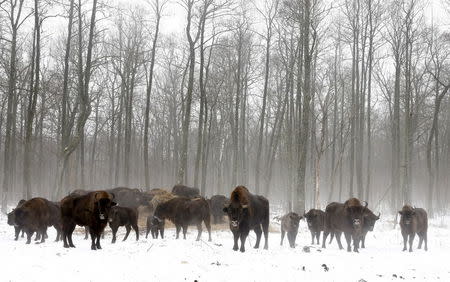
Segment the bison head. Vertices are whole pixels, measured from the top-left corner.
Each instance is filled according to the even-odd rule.
[[[399,213],[401,216],[401,221],[406,225],[410,225],[412,221],[412,219],[415,214],[415,208],[408,205],[405,205]]]
[[[298,229],[299,225],[299,222],[302,218],[302,216],[301,216],[296,213],[291,213],[289,214],[290,222],[290,226],[295,229]]]
[[[366,211],[364,214],[364,225],[369,231],[373,231],[374,230],[374,226],[376,222],[376,221],[380,219],[380,212],[378,216],[374,214],[368,209],[366,209]]]
[[[345,206],[345,210],[347,214],[347,218],[350,220],[354,230],[361,230],[363,226],[364,222],[364,213],[367,207],[367,203],[366,201],[364,207],[357,198],[351,198],[344,204]]]
[[[8,225],[14,226],[18,226],[17,222],[16,221],[15,209],[14,209],[9,213],[7,215],[7,221]]]
[[[319,213],[318,213],[313,209],[312,209],[305,214],[304,215],[303,217],[306,219],[308,226],[309,227],[311,227],[319,225],[320,218],[319,217]]]
[[[240,229],[239,228],[239,226],[242,221],[247,215],[249,211],[248,210],[248,205],[246,204],[242,204],[238,202],[232,202],[223,208],[223,211],[228,215],[230,223],[230,228],[232,231]]]
[[[117,204],[116,203],[112,201],[112,200],[114,196],[108,193],[104,192],[96,192],[93,196],[93,209],[94,213],[98,212],[98,216],[100,220],[107,220],[111,207],[115,206]]]

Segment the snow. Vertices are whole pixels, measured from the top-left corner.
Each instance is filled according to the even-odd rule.
[[[207,242],[207,234],[205,228],[201,241],[196,241],[196,227],[189,227],[187,239],[175,240],[175,231],[172,227],[165,230],[166,239],[145,239],[145,227],[141,228],[140,240],[135,242],[135,235],[132,230],[127,241],[121,242],[125,229],[120,227],[117,243],[111,244],[111,234],[108,226],[106,237],[101,241],[103,250],[90,251],[90,240],[83,240],[84,230],[79,228],[74,236],[75,249],[64,249],[61,242],[53,242],[57,235],[53,227],[48,230],[49,239],[43,244],[25,244],[25,237],[14,242],[14,229],[6,223],[6,216],[0,215],[0,259],[1,271],[0,281],[180,281],[381,281],[450,281],[450,269],[448,262],[450,255],[450,230],[445,224],[448,218],[431,220],[428,233],[429,243],[429,251],[417,250],[418,241],[416,236],[413,253],[402,252],[403,244],[398,225],[393,229],[393,217],[382,219],[375,227],[375,231],[368,234],[366,241],[366,249],[361,249],[359,253],[348,253],[344,250],[339,250],[335,241],[325,249],[310,245],[311,238],[305,222],[301,220],[296,249],[290,249],[285,237],[284,246],[280,246],[279,222],[271,222],[271,231],[269,237],[269,250],[253,249],[250,245],[255,243],[255,236],[252,231],[247,242],[245,253],[232,251],[232,233],[226,229],[212,231],[213,242]],[[310,246],[310,252],[303,252],[303,246]]]

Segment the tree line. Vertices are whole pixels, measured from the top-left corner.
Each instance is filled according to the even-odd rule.
[[[106,188],[122,186],[143,188],[170,187],[177,183],[199,187],[202,195],[227,194],[237,185],[245,185],[258,194],[266,195],[285,209],[298,212],[355,196],[367,201],[375,209],[395,211],[406,202],[427,208],[430,214],[445,212],[450,196],[448,191],[450,164],[450,34],[447,26],[425,13],[430,9],[426,0],[343,0],[331,2],[323,0],[243,1],[223,0],[149,0],[130,4],[100,0],[1,0],[0,5],[0,154],[1,205],[3,213],[10,202],[39,195],[57,200],[73,189]],[[165,29],[172,21],[184,23],[183,29],[176,32]],[[443,1],[439,4],[446,16],[450,11],[450,2]],[[184,18],[171,16],[169,10],[180,9]]]

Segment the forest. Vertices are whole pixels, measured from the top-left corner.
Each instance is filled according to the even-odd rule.
[[[427,209],[430,217],[448,212],[450,172],[450,0],[444,0],[251,0],[152,0],[130,1],[84,0],[0,0],[0,189],[2,213],[19,200],[40,196],[56,200],[76,189],[105,189],[120,186],[144,189],[170,187],[180,183],[199,188],[203,196],[228,195],[236,185],[245,185],[254,193],[264,195],[287,211],[292,210],[300,213],[313,207],[322,208],[329,202],[345,200],[353,196],[368,202],[371,208],[393,213],[407,203]]]

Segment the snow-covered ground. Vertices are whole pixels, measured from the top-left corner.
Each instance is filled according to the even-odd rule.
[[[25,238],[14,241],[14,229],[6,223],[6,216],[1,215],[0,220],[0,281],[202,281],[443,281],[450,281],[450,231],[447,218],[431,221],[428,234],[430,251],[416,250],[412,253],[402,251],[402,239],[398,227],[393,230],[393,218],[384,219],[375,226],[375,231],[368,234],[366,245],[367,249],[361,249],[359,253],[349,253],[338,249],[335,241],[324,250],[313,245],[308,252],[304,252],[303,247],[310,246],[310,235],[304,221],[301,222],[296,249],[289,248],[287,239],[284,246],[280,246],[279,223],[272,222],[272,231],[269,235],[269,250],[254,249],[250,246],[256,242],[253,231],[248,239],[245,253],[232,251],[232,233],[228,230],[214,230],[212,234],[213,242],[207,242],[207,234],[203,233],[202,241],[196,242],[196,227],[189,227],[187,240],[175,240],[175,232],[173,228],[166,229],[166,239],[145,239],[144,227],[141,231],[141,239],[136,242],[133,230],[127,241],[123,242],[124,228],[120,228],[117,243],[111,245],[111,235],[107,226],[108,232],[102,242],[102,250],[90,251],[90,240],[84,240],[82,230],[74,235],[75,249],[64,249],[61,242],[53,242],[56,236],[54,228],[49,229],[49,239],[43,244],[25,244]],[[417,247],[417,239],[413,245]]]

